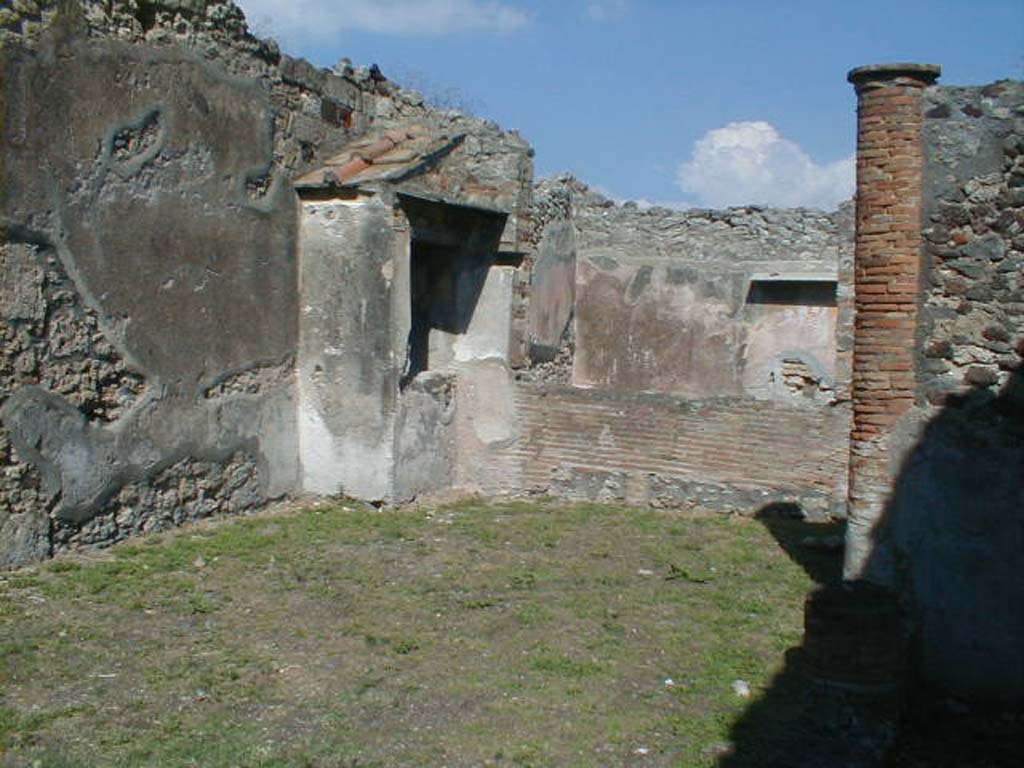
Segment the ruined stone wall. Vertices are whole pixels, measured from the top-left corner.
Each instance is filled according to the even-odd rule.
[[[541,181],[535,190],[533,218],[536,244],[529,301],[531,367],[516,372],[517,437],[493,455],[493,475],[508,484],[560,495],[753,512],[771,501],[798,501],[812,517],[845,514],[849,376],[852,342],[852,220],[849,206],[834,214],[805,210],[674,211],[616,204],[569,176]],[[797,279],[797,293],[790,304],[758,300],[758,280]]]
[[[1024,149],[1024,83],[1000,82],[980,88],[931,87],[925,90],[922,108],[924,158],[921,209],[924,242],[917,342],[914,346],[914,404],[894,431],[888,461],[894,479],[870,539],[865,575],[897,588],[914,622],[914,660],[921,679],[963,699],[1021,706],[1024,670],[1019,650],[1024,644],[1024,427]]]
[[[0,365],[0,564],[27,562],[67,547],[102,544],[136,533],[207,515],[243,511],[299,487],[294,376],[299,296],[297,281],[297,202],[289,181],[335,154],[355,135],[413,122],[465,134],[459,162],[431,183],[453,197],[510,211],[502,248],[520,250],[532,171],[531,150],[523,140],[487,122],[428,109],[421,97],[384,79],[376,70],[343,66],[332,72],[282,54],[274,43],[253,37],[235,4],[216,0],[84,0],[6,4],[0,11],[0,134],[0,223],[3,235],[2,354]]]
[[[698,397],[723,395],[786,396],[784,367],[798,364],[826,390],[844,387],[849,375],[850,321],[848,285],[822,301],[810,295],[793,297],[790,303],[758,298],[764,281],[795,280],[795,290],[806,290],[817,280],[825,293],[836,290],[841,269],[848,272],[850,259],[848,215],[804,210],[731,209],[720,211],[676,211],[615,204],[571,178],[543,186],[543,199],[552,203],[537,216],[543,221],[531,294],[531,340],[539,362],[548,362],[570,315],[575,346],[572,381],[578,386],[625,391],[651,391]],[[571,229],[564,213],[558,213],[558,198],[569,196]]]
[[[941,405],[948,393],[957,393],[966,385],[997,390],[1006,384],[1020,360],[1014,349],[1024,325],[1024,84],[1006,81],[982,88],[934,88],[925,93],[924,140],[926,150],[924,216],[926,291],[921,315],[919,376],[922,393],[929,402]]]

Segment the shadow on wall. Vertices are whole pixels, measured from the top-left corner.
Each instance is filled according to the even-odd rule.
[[[1024,707],[1024,451],[1024,365],[1018,364],[999,393],[984,387],[948,397],[942,411],[925,425],[913,448],[904,459],[887,506],[872,533],[873,552],[865,571],[870,576],[877,574],[893,585],[904,603],[913,624],[912,651],[917,679],[951,697],[1003,706]],[[1017,351],[1024,354],[1024,340]]]
[[[887,506],[873,532],[873,554],[865,572],[889,575],[910,622],[909,661],[903,721],[895,746],[896,765],[977,766],[1019,766],[1024,749],[1024,363],[1019,362],[999,392],[984,387],[948,397],[941,411],[924,426],[916,443],[903,462]],[[1023,340],[1016,350],[1024,358]]]
[[[832,768],[836,766],[1018,766],[1024,749],[1024,518],[1024,365],[1019,365],[998,393],[982,388],[948,398],[942,410],[926,423],[902,464],[889,503],[873,533],[876,547],[867,572],[891,574],[897,595],[863,582],[841,582],[838,561],[807,547],[806,523],[791,518],[797,510],[773,504],[757,514],[786,551],[823,587],[810,596],[804,645],[787,650],[784,667],[761,698],[753,701],[732,729],[732,751],[720,759],[720,768]]]

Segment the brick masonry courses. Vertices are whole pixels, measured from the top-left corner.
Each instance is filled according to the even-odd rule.
[[[866,66],[849,73],[858,95],[856,228],[854,264],[855,314],[852,387],[853,417],[850,452],[849,544],[847,548],[846,576],[861,576],[870,532],[880,515],[893,478],[888,447],[894,425],[913,405],[916,393],[914,344],[917,334],[921,249],[921,200],[923,157],[921,134],[923,89],[939,75],[938,68],[925,65]]]

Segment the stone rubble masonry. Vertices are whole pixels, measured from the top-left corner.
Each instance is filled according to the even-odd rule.
[[[187,522],[227,513],[237,514],[260,507],[265,503],[257,459],[240,451],[225,461],[217,462],[182,459],[146,481],[126,484],[96,515],[81,525],[71,525],[54,518],[51,534],[53,554],[98,546],[102,547],[131,536],[165,530]]]
[[[54,252],[37,244],[6,241],[0,249],[0,408],[17,388],[28,385],[41,386],[66,398],[96,424],[112,423],[139,398],[145,386],[143,378],[129,368],[100,328],[96,311],[84,306]],[[47,489],[36,467],[18,457],[7,428],[0,424],[0,542],[0,567],[30,562],[50,554],[50,524],[46,515],[54,501],[53,492]]]
[[[0,7],[0,115],[5,127],[0,173],[0,241],[3,245],[0,377],[0,566],[15,566],[69,547],[106,545],[127,535],[198,517],[239,512],[296,489],[294,389],[297,215],[289,182],[343,149],[353,137],[417,122],[439,133],[467,135],[449,169],[440,169],[431,182],[451,198],[509,212],[501,250],[522,254],[528,246],[533,151],[523,139],[489,121],[433,108],[419,95],[384,78],[377,69],[340,63],[332,72],[283,54],[274,42],[253,36],[239,7],[225,0],[20,0]],[[15,428],[27,439],[35,429],[44,449],[16,448]],[[52,196],[37,168],[53,167]],[[51,110],[78,117],[54,122]]]
[[[1013,348],[1020,342],[1024,315],[1024,83],[1004,81],[980,88],[946,87],[928,89],[925,95],[923,132],[926,148],[924,230],[927,275],[920,323],[918,373],[920,384],[919,402],[939,407],[969,388],[998,390],[1006,385],[1019,360]]]
[[[921,135],[923,90],[939,76],[938,66],[914,64],[864,66],[849,72],[858,97],[856,225],[854,271],[856,309],[852,376],[853,420],[851,439],[848,540],[845,573],[850,578],[862,575],[871,530],[881,514],[893,480],[890,468],[889,441],[895,425],[914,404],[916,392],[915,353],[921,278],[921,207],[923,152]]]

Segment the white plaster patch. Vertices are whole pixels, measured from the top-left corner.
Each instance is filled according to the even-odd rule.
[[[390,468],[393,462],[389,444],[367,445],[332,433],[316,408],[304,399],[300,402],[298,419],[302,485],[304,491],[325,495],[342,493],[365,500],[385,499],[390,497]]]
[[[475,436],[485,445],[492,445],[512,440],[515,436],[515,413],[513,385],[507,368],[498,359],[475,365],[470,365],[460,369],[459,405],[472,425]]]

